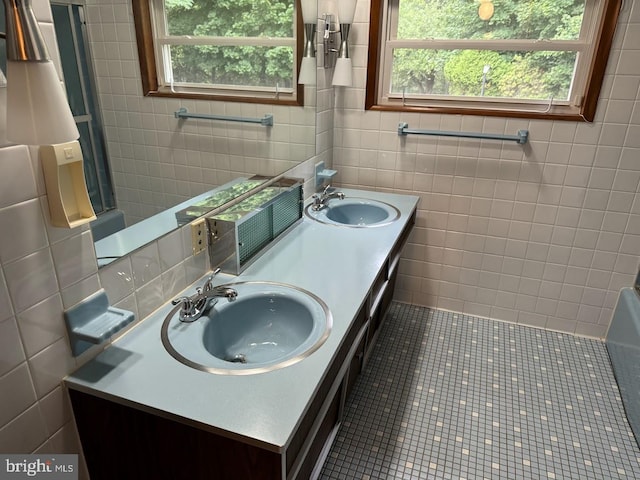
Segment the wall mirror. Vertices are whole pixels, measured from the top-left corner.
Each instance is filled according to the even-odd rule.
[[[222,186],[245,190],[236,186],[255,175],[274,177],[315,155],[315,85],[304,86],[304,106],[203,100],[143,96],[135,26],[130,2],[119,0],[88,0],[83,5],[73,0],[53,0],[51,4],[68,96],[80,130],[88,187],[98,220],[92,228],[101,266],[132,251],[180,226],[180,214],[195,203],[199,207]],[[273,115],[273,127],[260,124],[192,118],[177,118],[174,112],[185,111],[198,115],[220,115],[253,119]]]

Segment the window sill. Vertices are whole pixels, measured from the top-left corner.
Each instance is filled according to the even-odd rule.
[[[394,105],[366,104],[365,110],[389,112],[399,112],[433,114],[469,115],[512,118],[554,120],[584,122],[590,122],[594,120],[587,117],[579,108],[566,106],[554,106],[550,111],[543,111],[498,109],[480,108],[450,107],[440,106]]]
[[[259,96],[255,94],[249,95],[221,94],[217,94],[197,92],[175,92],[168,89],[161,89],[157,90],[152,90],[145,92],[145,96],[153,97],[174,98],[228,102],[237,102],[257,104],[279,105],[288,106],[304,106],[303,92],[299,92],[298,97],[293,99],[291,95],[280,95],[280,98],[275,98],[273,94],[269,96]]]

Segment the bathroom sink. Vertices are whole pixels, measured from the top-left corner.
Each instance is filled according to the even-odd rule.
[[[243,282],[225,285],[238,291],[237,300],[230,302],[221,297],[211,308],[207,314],[190,323],[180,322],[178,313],[179,305],[170,312],[162,325],[162,342],[169,353],[184,364],[200,370],[223,374],[250,374],[264,372],[284,367],[301,361],[322,345],[329,335],[332,325],[332,317],[326,304],[314,294],[294,286],[269,282]]]
[[[306,215],[311,218],[322,223],[344,226],[355,227],[373,227],[386,225],[396,220],[400,217],[400,213],[397,208],[389,204],[371,199],[349,197],[342,199],[331,199],[327,204],[327,206],[317,211],[313,210],[312,205],[307,206],[305,210]]]

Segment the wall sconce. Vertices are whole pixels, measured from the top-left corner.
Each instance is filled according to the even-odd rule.
[[[356,4],[357,0],[340,0],[338,3],[338,11],[340,26],[340,31],[341,41],[332,81],[332,85],[337,86],[352,86],[352,61],[349,54],[349,49],[348,40],[351,26],[354,20]]]
[[[305,45],[298,79],[298,83],[312,85],[316,84],[316,58],[315,39],[318,19],[317,14],[317,0],[301,0],[301,5],[305,34]]]
[[[6,137],[9,142],[28,145],[48,145],[64,143],[78,139],[79,134],[64,91],[56,70],[48,55],[47,49],[29,0],[3,0],[5,5],[7,61],[7,78]]]
[[[334,15],[326,13],[322,17],[323,31],[323,47],[324,61],[323,65],[325,69],[333,68],[335,65],[338,51],[337,46],[337,36],[340,31],[335,30],[334,19]]]

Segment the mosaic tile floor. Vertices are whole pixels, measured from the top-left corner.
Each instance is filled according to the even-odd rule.
[[[640,479],[640,451],[627,422],[604,344],[600,341],[403,304],[394,303],[372,354],[347,403],[345,418],[320,475],[323,480],[425,479]]]

